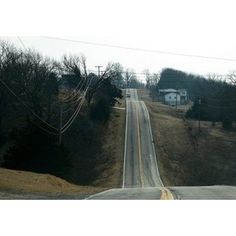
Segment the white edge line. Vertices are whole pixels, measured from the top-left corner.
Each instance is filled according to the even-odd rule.
[[[88,197],[83,199],[84,200],[91,200],[89,199],[96,200],[102,200],[100,199],[91,199],[94,197],[99,196],[103,194],[111,191],[118,190],[118,191],[122,189],[123,188],[111,188],[113,189],[104,190],[106,191],[99,192],[95,194],[93,194],[89,196]],[[148,186],[148,187],[141,188],[139,187],[129,187],[124,189],[125,191],[134,190],[138,190],[142,191],[144,188],[147,189],[157,189],[161,190],[162,187],[157,186],[153,187]],[[109,200],[107,199],[109,198],[105,199],[103,200]],[[117,200],[119,200],[118,198]]]
[[[126,149],[127,131],[127,121],[128,107],[127,98],[126,101],[126,123],[125,136],[125,140],[124,157],[123,174],[123,181],[122,188],[124,188],[125,174],[125,167],[126,153]],[[152,142],[152,145],[155,156],[155,162],[156,168],[158,172],[160,180],[161,183],[164,188],[164,185],[161,178],[157,163],[157,158],[154,143]],[[145,105],[144,101],[140,101],[144,104],[144,107],[147,113],[148,117],[149,129],[151,137],[151,138],[153,142],[153,137],[151,127],[151,125],[149,113],[147,109],[146,104]],[[92,195],[91,195],[88,197],[83,200],[88,200],[96,196],[98,196],[115,189],[109,189]],[[158,186],[157,187],[158,189]]]
[[[117,107],[113,106],[112,108],[114,109],[121,110],[125,110],[125,108],[123,107]]]
[[[122,188],[124,188],[125,182],[125,169],[126,155],[127,151],[126,150],[127,146],[126,148],[127,144],[127,131],[128,115],[128,103],[126,98],[126,122],[125,135],[125,139],[124,152],[124,156],[123,161],[124,159],[123,163],[124,161],[123,168],[123,181]]]
[[[151,124],[149,112],[145,103],[144,102],[143,100],[142,102],[143,104],[148,116],[149,129],[152,141],[152,145],[155,156],[154,160],[155,158],[156,169],[157,169],[160,180],[162,187],[164,187],[164,185],[160,175],[159,169],[157,163],[157,158],[155,148],[153,141],[154,141],[151,127]]]
[[[83,200],[88,200],[96,196],[98,196],[110,191],[114,189],[109,189],[104,191],[88,196],[90,197],[88,197]]]

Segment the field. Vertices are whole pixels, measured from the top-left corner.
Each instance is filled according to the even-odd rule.
[[[216,123],[216,125],[212,126],[211,122],[207,122],[201,121],[201,128],[199,133],[197,121],[184,119],[184,116],[187,109],[186,107],[175,108],[164,105],[158,102],[152,102],[150,98],[147,90],[139,90],[139,95],[140,99],[144,100],[149,110],[155,143],[156,151],[158,155],[158,161],[159,163],[161,176],[165,184],[170,186],[193,185],[236,185],[236,131],[227,131],[222,128],[220,123]]]

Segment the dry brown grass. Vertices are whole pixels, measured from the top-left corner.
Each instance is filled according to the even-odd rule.
[[[68,195],[91,194],[110,188],[120,187],[122,181],[123,161],[123,157],[125,114],[125,110],[112,109],[111,118],[106,125],[105,129],[101,135],[103,139],[103,143],[101,156],[103,157],[97,168],[100,173],[99,177],[93,184],[93,186],[80,186],[72,184],[60,178],[47,174],[41,174],[24,171],[19,171],[0,168],[0,191],[9,192],[7,191],[14,192],[36,194],[64,194]],[[119,104],[115,105],[121,107],[125,107],[125,100],[121,99]]]
[[[151,102],[146,89],[139,91],[140,96],[145,102],[149,110],[155,143],[156,150],[158,155],[159,166],[161,175],[165,185],[200,185],[217,184],[236,185],[236,174],[235,170],[236,164],[236,132],[228,131],[223,130],[220,123],[217,123],[215,127],[211,126],[211,122],[201,122],[201,134],[198,133],[198,122],[196,121],[184,119],[185,108],[176,109],[157,102]]]
[[[147,106],[149,110],[155,143],[156,151],[157,151],[160,168],[161,175],[166,186],[167,185],[182,185],[183,181],[184,171],[180,164],[184,159],[194,155],[194,151],[192,148],[192,144],[187,134],[185,126],[181,118],[174,116],[175,111],[173,111],[173,108],[167,108],[161,104],[154,104],[150,102],[146,102]]]
[[[125,110],[112,109],[111,118],[108,123],[104,132],[103,137],[102,156],[105,161],[98,166],[99,169],[102,170],[100,176],[94,183],[95,186],[110,188],[120,187],[122,183],[123,161],[124,140],[125,124]],[[121,107],[125,107],[125,98],[119,100],[120,104],[115,105]]]
[[[90,194],[98,192],[104,189],[87,186],[79,186],[71,184],[64,180],[60,178],[47,174],[39,174],[31,172],[23,171],[19,171],[0,168],[0,191],[11,191],[23,193],[46,194],[53,194],[57,193],[62,194]]]

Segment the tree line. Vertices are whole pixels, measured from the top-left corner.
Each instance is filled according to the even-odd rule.
[[[44,173],[50,173],[70,180],[72,169],[76,172],[80,171],[76,176],[76,181],[82,184],[87,183],[97,176],[93,172],[96,162],[95,154],[102,144],[98,133],[110,118],[111,108],[122,96],[121,88],[141,86],[132,70],[125,70],[120,63],[109,63],[99,76],[88,70],[85,56],[75,55],[64,55],[61,60],[55,60],[44,56],[32,49],[21,50],[6,42],[0,41],[0,150],[4,150],[0,157],[1,165],[8,168],[34,171]],[[59,136],[63,134],[62,143],[58,142]],[[73,152],[78,154],[76,158]]]
[[[219,75],[209,75],[207,78],[202,76],[187,73],[169,68],[167,68],[162,70],[158,84],[157,83],[158,88],[163,89],[169,88],[178,89],[182,88],[187,89],[188,93],[189,99],[193,101],[193,106],[187,111],[186,116],[190,118],[198,119],[200,113],[200,120],[212,121],[213,124],[218,121],[222,122],[224,128],[230,129],[233,125],[233,122],[236,121],[236,74],[232,73],[227,76],[227,80]]]

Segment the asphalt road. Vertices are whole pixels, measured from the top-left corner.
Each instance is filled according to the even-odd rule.
[[[101,193],[96,194],[89,197],[86,199],[107,200],[160,200],[158,199],[167,200],[173,200],[171,199],[180,200],[236,200],[236,187],[232,186],[179,186],[177,187],[170,187],[166,188],[160,187],[135,188],[127,188],[113,189],[105,191]]]
[[[127,89],[125,93],[131,96],[126,98],[126,123],[125,146],[124,159],[123,182],[123,188],[152,187],[158,187],[163,186],[159,173],[157,164],[155,151],[151,129],[149,115],[146,106],[144,102],[138,100],[137,89]]]
[[[192,186],[164,187],[159,174],[157,159],[154,146],[150,122],[149,114],[145,104],[143,101],[138,100],[137,91],[134,89],[129,89],[125,92],[131,96],[126,98],[126,123],[124,157],[123,180],[122,188],[106,190],[106,191],[89,196],[87,195],[62,195],[58,194],[44,195],[0,192],[0,199],[99,199],[103,200],[116,199],[136,199],[138,200],[143,199],[147,200],[156,199],[170,200],[175,199],[182,199],[186,200],[197,199],[236,199],[236,187],[232,186]]]
[[[93,195],[87,198],[87,200],[91,199],[102,200],[143,200],[153,200],[160,199],[162,194],[162,193],[161,189],[157,187],[152,187],[142,188],[138,187],[140,188],[122,188],[112,189],[96,194]]]
[[[159,174],[152,134],[149,115],[145,103],[139,100],[135,89],[127,89],[125,94],[130,94],[130,97],[126,97],[126,126],[124,159],[123,178],[123,184],[121,189],[111,189],[88,197],[87,199],[146,199],[144,200],[153,199],[172,199],[218,199],[236,199],[236,187],[230,186],[205,186],[187,187],[189,186],[181,187],[164,187]]]
[[[174,187],[169,187],[169,189],[174,197],[174,199],[189,200],[235,200],[236,198],[236,187],[234,186],[230,186],[216,185],[214,186],[194,186]]]
[[[125,141],[124,156],[123,179],[123,184],[121,189],[113,189],[97,194],[91,196],[86,199],[162,199],[173,199],[173,197],[168,189],[164,187],[159,173],[157,161],[153,139],[149,114],[146,106],[144,102],[139,100],[136,89],[126,89],[126,120]]]

